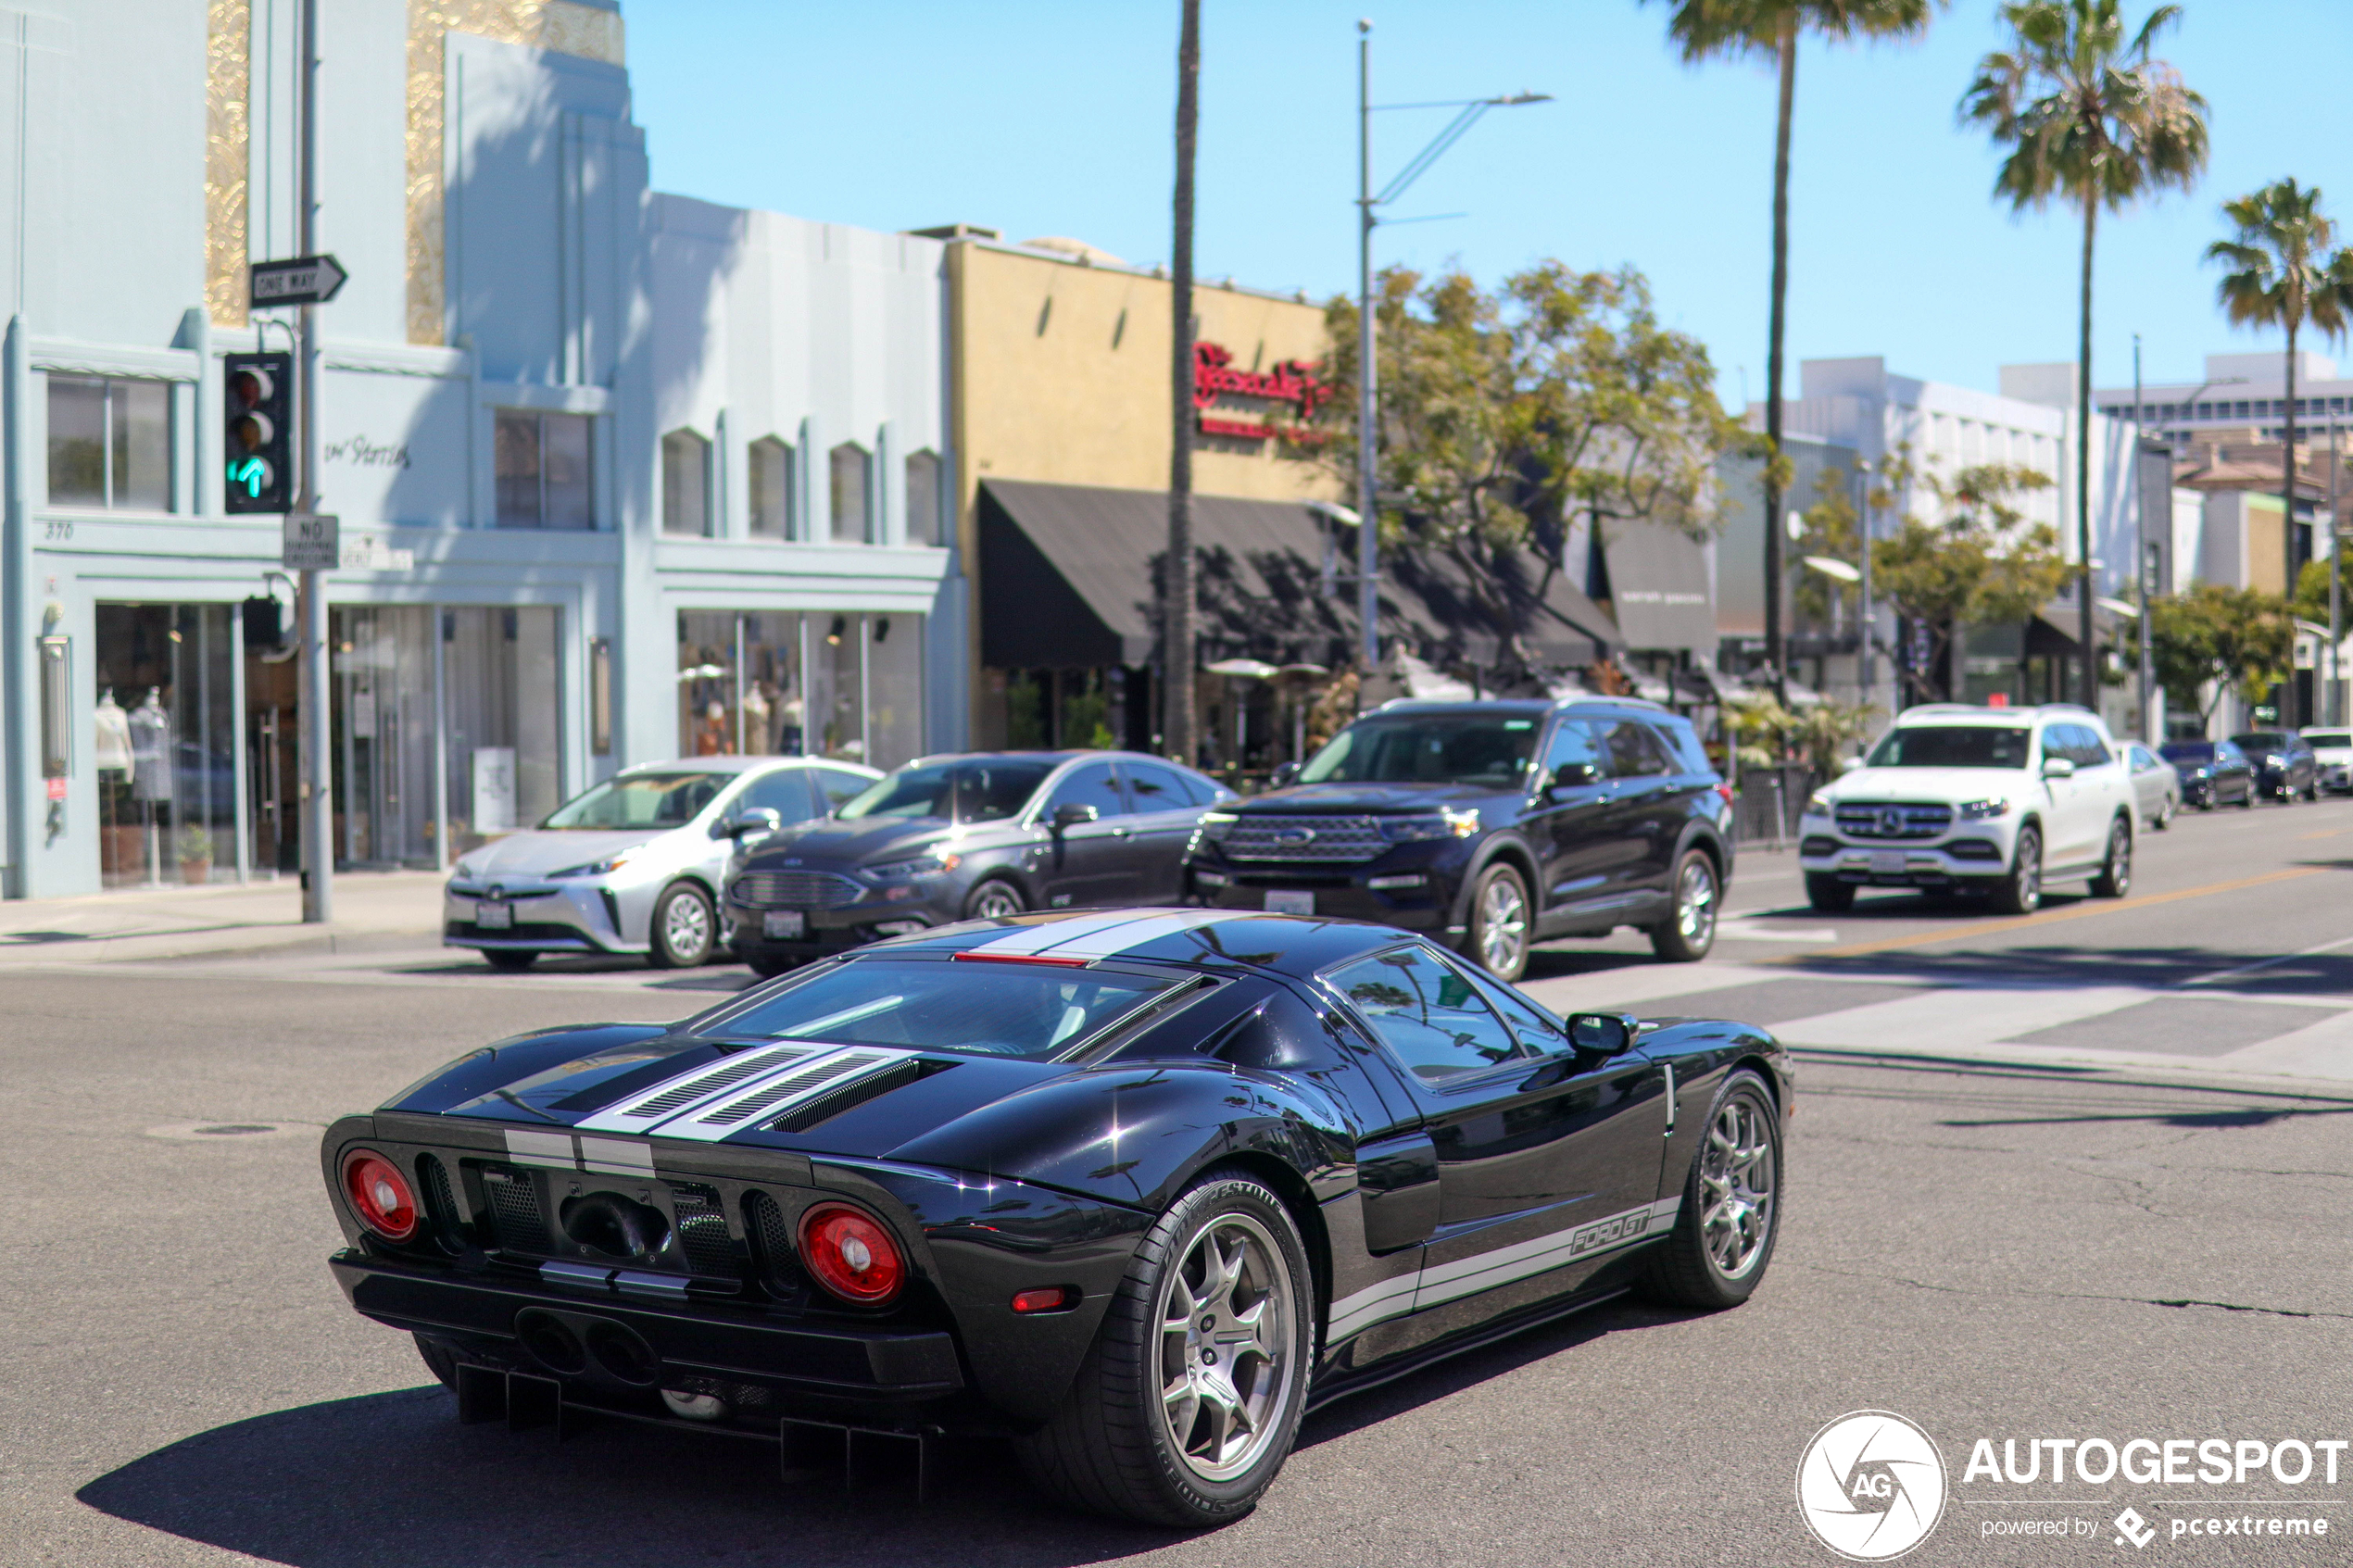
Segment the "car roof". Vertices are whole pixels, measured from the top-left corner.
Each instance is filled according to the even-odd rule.
[[[822,765],[878,776],[880,772],[867,765],[841,759],[767,755],[738,756],[723,755],[637,763],[625,768],[614,776],[669,771],[746,772],[775,766],[801,767]]]
[[[1678,718],[1662,705],[1639,697],[1584,695],[1567,698],[1512,698],[1477,699],[1397,698],[1384,703],[1372,713],[1464,714],[1521,714],[1538,716],[1559,712],[1596,711],[1631,713],[1649,719]]]
[[[1389,926],[1327,918],[1270,914],[1257,911],[1135,907],[1124,909],[1035,913],[1004,920],[969,922],[862,947],[851,959],[897,953],[988,952],[992,961],[1029,962],[1075,967],[1077,960],[1166,963],[1199,969],[1267,972],[1303,979],[1340,961],[1412,940],[1412,934]]]
[[[2078,705],[2062,703],[2001,708],[1949,703],[1918,705],[1898,714],[1894,721],[1897,728],[1919,722],[1999,725],[2015,725],[2021,721],[2062,721],[2080,723],[2086,721],[2106,727],[2095,713]]]

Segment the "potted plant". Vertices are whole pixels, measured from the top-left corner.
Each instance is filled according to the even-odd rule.
[[[190,824],[180,827],[176,836],[177,854],[183,884],[201,884],[208,882],[214,852],[213,840],[208,831],[200,825]]]

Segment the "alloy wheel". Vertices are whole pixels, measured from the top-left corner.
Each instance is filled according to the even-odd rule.
[[[1525,957],[1529,930],[1527,901],[1516,879],[1504,873],[1492,876],[1480,890],[1478,937],[1481,963],[1491,974],[1516,975]]]
[[[670,954],[683,961],[704,952],[711,940],[711,913],[704,899],[690,893],[684,893],[669,898],[663,910],[662,940]]]
[[[1702,1207],[1701,1236],[1716,1270],[1727,1280],[1738,1280],[1758,1265],[1769,1239],[1776,1209],[1775,1152],[1766,1110],[1747,1096],[1735,1094],[1719,1107],[1709,1127],[1699,1173]]]
[[[1275,1238],[1254,1217],[1230,1212],[1215,1216],[1195,1233],[1163,1285],[1159,1304],[1161,1414],[1169,1446],[1193,1474],[1209,1482],[1228,1481],[1247,1472],[1284,1426],[1292,1380],[1288,1361],[1293,1342],[1294,1283]]]
[[[974,919],[1004,919],[1025,912],[1024,906],[1017,893],[1002,882],[991,882],[981,888],[973,900],[970,912]]]
[[[1680,932],[1688,947],[1704,949],[1710,945],[1718,916],[1716,881],[1705,859],[1695,857],[1686,862],[1676,891],[1676,916]]]

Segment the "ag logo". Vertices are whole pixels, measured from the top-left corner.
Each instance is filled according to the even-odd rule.
[[[1797,1474],[1796,1493],[1802,1516],[1816,1537],[1838,1555],[1858,1562],[1881,1562],[1903,1556],[1929,1536],[1938,1523],[1946,1499],[1946,1473],[1940,1454],[1925,1431],[1904,1417],[1884,1411],[1864,1411],[1843,1415],[1819,1430],[1806,1448]]]

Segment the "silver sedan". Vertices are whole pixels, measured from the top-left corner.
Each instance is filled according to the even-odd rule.
[[[2152,829],[2165,830],[2183,805],[2180,778],[2174,766],[2139,743],[2127,742],[2120,746],[2133,787],[2139,818]]]
[[[719,935],[715,901],[730,858],[743,839],[827,814],[882,775],[871,768],[827,759],[711,757],[640,765],[617,773],[557,809],[535,829],[509,834],[462,856],[445,892],[445,946],[478,949],[494,967],[521,971],[545,952],[641,954],[656,968],[694,967],[711,959]]]

